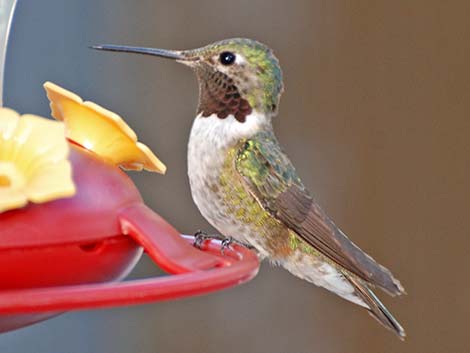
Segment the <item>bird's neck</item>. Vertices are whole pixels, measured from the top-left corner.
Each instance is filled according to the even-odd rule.
[[[191,132],[190,140],[190,144],[200,143],[215,149],[224,149],[232,147],[238,143],[242,139],[250,138],[259,132],[272,130],[271,116],[254,111],[251,114],[247,115],[245,121],[241,122],[232,115],[222,118],[215,114],[205,117],[201,113],[195,118]]]

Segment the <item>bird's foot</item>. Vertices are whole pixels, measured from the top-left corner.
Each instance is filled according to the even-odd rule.
[[[221,241],[221,251],[223,255],[225,251],[225,250],[229,248],[232,244],[236,244],[252,250],[256,249],[251,245],[237,240],[230,236]]]
[[[225,250],[229,248],[232,244],[236,244],[243,247],[253,250],[256,249],[252,245],[239,241],[232,237],[226,237],[222,235],[218,234],[208,234],[202,230],[198,230],[194,235],[194,240],[193,244],[196,248],[201,249],[203,244],[206,240],[217,240],[221,242],[221,253],[224,254]]]
[[[218,240],[222,242],[227,239],[223,236],[219,234],[208,234],[202,230],[198,230],[194,235],[195,240],[194,240],[193,244],[196,248],[201,249],[203,244],[206,240]]]

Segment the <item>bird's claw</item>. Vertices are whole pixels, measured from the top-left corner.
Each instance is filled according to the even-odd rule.
[[[249,249],[252,250],[255,248],[252,245],[244,243],[233,238],[233,237],[230,236],[221,241],[221,253],[224,254],[226,249],[231,248],[229,247],[233,244],[236,244]]]
[[[247,248],[251,250],[256,249],[250,245],[237,240],[231,236],[225,237],[219,234],[208,234],[202,230],[198,230],[198,231],[194,233],[194,239],[193,246],[201,250],[203,245],[206,240],[219,240],[221,243],[221,253],[224,254],[225,250],[229,249],[232,244],[236,244],[243,247]]]
[[[199,249],[203,249],[202,248],[203,243],[207,240],[218,240],[223,242],[226,238],[220,235],[216,234],[212,234],[210,235],[205,232],[201,230],[198,230],[194,235],[194,239],[193,246]]]

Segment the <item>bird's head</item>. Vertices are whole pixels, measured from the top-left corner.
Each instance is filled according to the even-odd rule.
[[[235,38],[216,42],[197,49],[187,50],[171,50],[111,45],[93,46],[94,49],[123,52],[139,53],[173,59],[190,67],[195,71],[199,82],[200,94],[198,112],[204,116],[215,114],[222,120],[232,114],[238,122],[245,122],[246,116],[254,112],[271,116],[277,112],[280,97],[283,90],[282,73],[277,59],[270,48],[261,43],[254,40],[241,38]]]

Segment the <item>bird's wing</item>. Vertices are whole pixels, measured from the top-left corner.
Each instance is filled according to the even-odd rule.
[[[235,163],[236,170],[241,175],[247,189],[270,214],[296,233],[305,241],[321,253],[348,271],[368,282],[384,289],[392,295],[400,294],[404,291],[398,280],[393,277],[389,270],[379,264],[347,238],[345,234],[332,222],[310,195],[297,175],[295,169],[289,159],[281,150],[273,132],[261,132],[250,139],[241,141]]]

